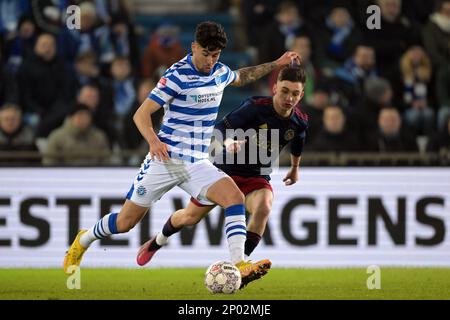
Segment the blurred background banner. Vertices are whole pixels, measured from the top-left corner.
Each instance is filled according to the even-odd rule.
[[[383,266],[450,266],[450,170],[445,168],[303,168],[299,182],[290,188],[281,183],[287,169],[281,169],[273,174],[272,184],[275,191],[274,205],[262,243],[254,253],[254,259],[266,257],[276,261],[277,267],[337,267],[378,265]],[[119,211],[137,169],[127,168],[5,168],[0,170],[0,267],[61,267],[66,250],[80,228],[87,228],[111,210]],[[150,212],[136,228],[127,234],[96,242],[88,252],[82,266],[103,267],[137,267],[135,258],[138,247],[161,228],[171,213],[187,204],[190,198],[180,189],[174,188],[152,207]],[[229,259],[223,231],[223,212],[216,208],[194,228],[187,228],[172,238],[170,244],[158,253],[149,267],[201,267],[215,260]]]

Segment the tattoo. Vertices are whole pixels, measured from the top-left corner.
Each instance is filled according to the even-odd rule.
[[[238,86],[244,86],[257,80],[266,75],[277,68],[277,66],[275,62],[268,62],[270,63],[265,63],[260,65],[243,68],[242,68],[236,71],[239,75],[239,82],[235,84]]]

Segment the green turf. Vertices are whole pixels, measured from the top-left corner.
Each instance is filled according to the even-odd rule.
[[[0,299],[168,299],[172,300],[193,299],[235,299],[240,300],[253,299],[360,299],[450,299],[450,269],[414,268],[381,268],[381,290],[368,290],[366,284],[368,276],[365,269],[274,269],[263,279],[253,282],[246,288],[233,295],[213,295],[208,293],[203,284],[203,269],[81,269],[81,290],[69,290],[66,286],[67,278],[60,269],[0,269]]]

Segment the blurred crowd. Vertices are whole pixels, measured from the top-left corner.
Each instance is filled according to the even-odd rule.
[[[275,60],[287,49],[301,54],[308,76],[302,108],[310,118],[306,150],[321,152],[433,152],[450,154],[450,0],[307,0],[287,1],[265,0],[231,1],[238,9],[246,37],[242,51],[255,52],[254,64]],[[166,68],[183,57],[187,53],[180,42],[178,25],[164,23],[154,30],[144,48],[139,45],[137,28],[130,9],[132,0],[0,0],[0,163],[17,163],[13,151],[38,151],[43,156],[29,160],[51,165],[136,164],[149,149],[132,122],[132,115],[152,89]],[[78,4],[81,14],[80,29],[68,29],[66,7]],[[366,11],[371,4],[379,5],[381,29],[368,29],[367,21],[372,13]],[[274,72],[255,88],[255,94],[269,94],[278,73]],[[162,117],[162,110],[152,116],[157,129]]]
[[[301,53],[308,76],[302,108],[311,118],[305,150],[321,152],[438,152],[450,153],[450,0],[425,1],[377,0],[332,0],[265,1],[249,0],[243,1],[249,44],[257,50],[260,63],[272,60],[288,49]],[[366,11],[372,4],[379,7],[381,29],[372,29],[374,11]],[[269,92],[277,76],[273,73],[268,88]]]

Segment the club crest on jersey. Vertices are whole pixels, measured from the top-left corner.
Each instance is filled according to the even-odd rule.
[[[216,76],[215,79],[216,86],[219,86],[221,84],[222,80],[221,81],[221,76]]]
[[[143,186],[139,186],[137,189],[137,193],[140,197],[141,196],[145,195],[147,191],[145,187]]]
[[[289,129],[285,132],[284,137],[284,139],[287,141],[289,141],[293,139],[295,134],[294,130],[293,129]]]

